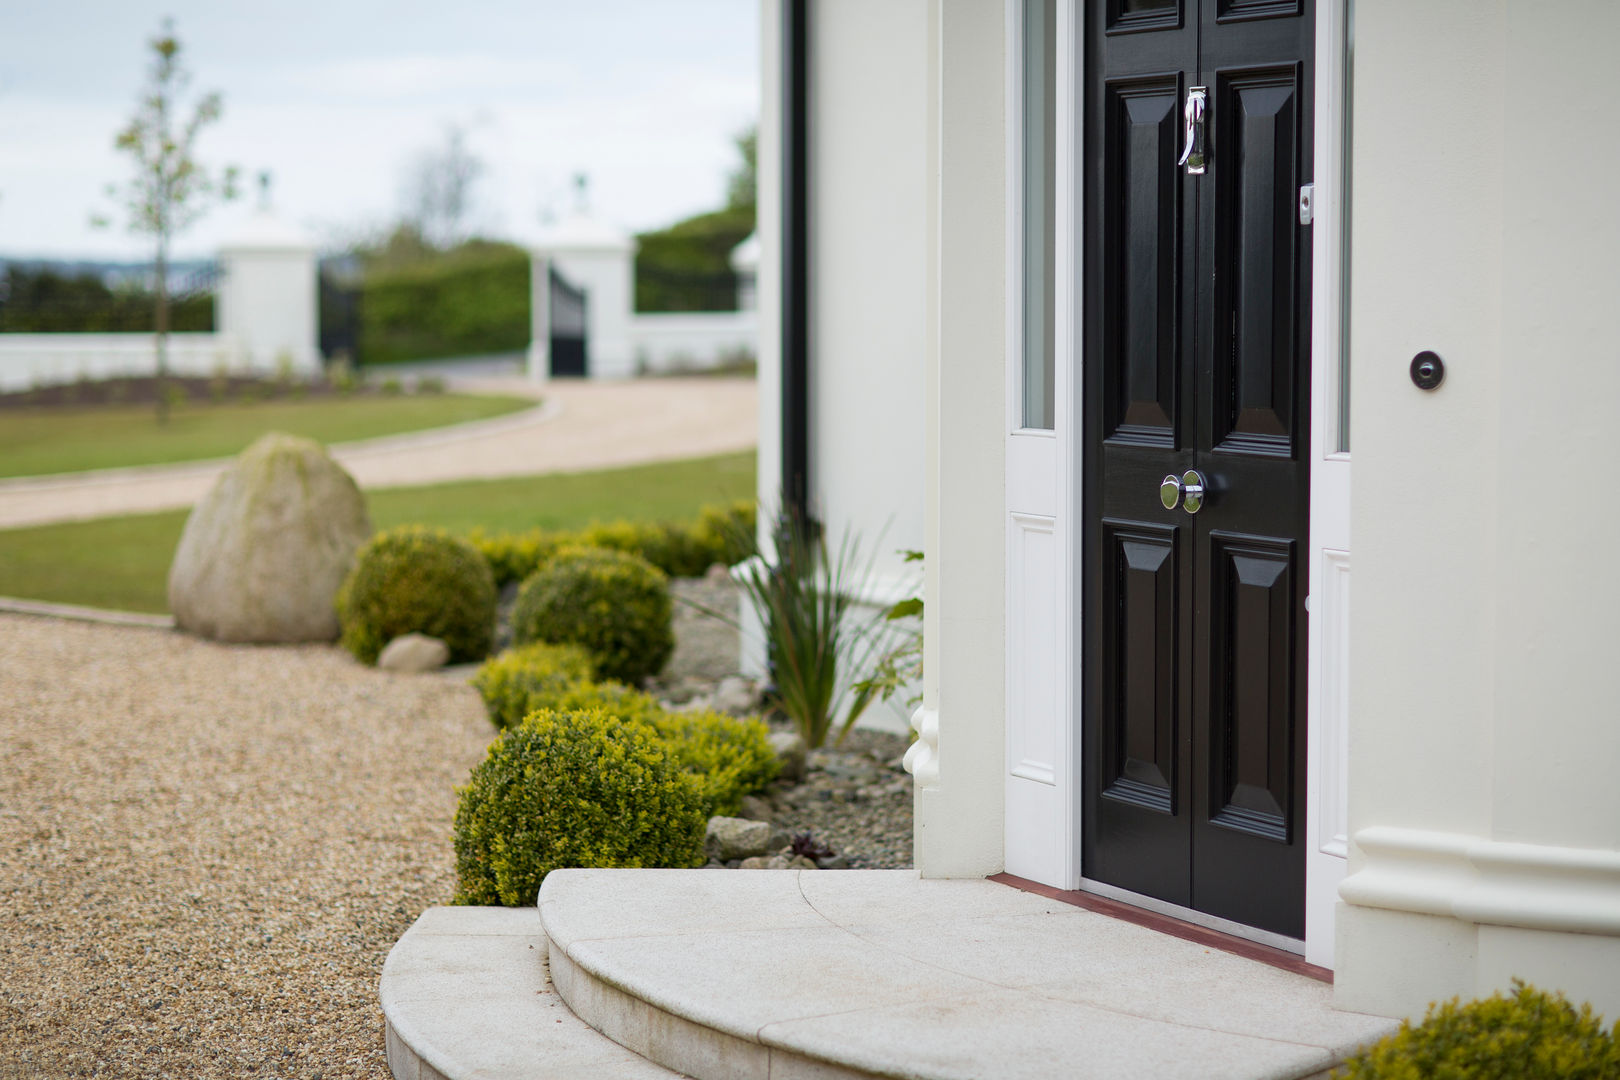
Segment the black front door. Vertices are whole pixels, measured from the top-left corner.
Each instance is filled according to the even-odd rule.
[[[1087,3],[1085,77],[1083,588],[1084,874],[1094,880],[1298,939],[1304,934],[1305,590],[1309,495],[1310,229],[1299,222],[1299,188],[1311,180],[1313,14],[1311,0],[1093,0]],[[1193,155],[1185,155],[1190,115],[1201,112]],[[1160,488],[1169,476],[1176,504],[1167,509]]]

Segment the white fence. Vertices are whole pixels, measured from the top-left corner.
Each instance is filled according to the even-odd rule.
[[[0,392],[23,391],[43,386],[78,381],[154,374],[156,370],[155,338],[152,333],[0,333]],[[173,374],[210,375],[222,369],[235,372],[249,370],[248,357],[233,337],[217,333],[187,332],[168,335],[168,370]]]
[[[661,372],[710,369],[742,357],[753,359],[757,356],[759,323],[757,310],[732,312],[714,312],[635,314],[630,318],[630,335],[638,371]]]

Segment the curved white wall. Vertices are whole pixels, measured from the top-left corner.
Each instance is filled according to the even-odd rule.
[[[1430,1000],[1488,993],[1518,975],[1620,1014],[1620,933],[1613,919],[1581,919],[1579,911],[1620,911],[1620,733],[1612,672],[1620,645],[1620,564],[1605,549],[1620,520],[1620,504],[1601,493],[1619,427],[1620,363],[1613,324],[1620,228],[1610,188],[1620,164],[1609,107],[1613,44],[1620,39],[1620,8],[1601,0],[1566,0],[1534,5],[1437,0],[1422,4],[1360,3],[1357,8],[1352,209],[1353,528],[1357,563],[1352,627],[1350,783],[1351,875],[1342,886],[1336,992],[1344,1006],[1394,1014],[1420,1012]],[[1448,365],[1445,384],[1428,394],[1410,384],[1406,367],[1417,350],[1435,349]]]

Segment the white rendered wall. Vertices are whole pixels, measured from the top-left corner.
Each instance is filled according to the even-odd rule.
[[[635,313],[629,324],[636,371],[662,373],[711,369],[742,358],[757,359],[759,333],[758,316],[756,311],[721,312]]]
[[[263,249],[224,249],[220,256],[222,274],[218,297],[217,330],[236,341],[252,366],[259,370],[275,370],[282,359],[290,360],[294,371],[307,374],[320,371],[318,303],[318,272],[314,250]]]
[[[1341,887],[1335,995],[1342,1006],[1398,1016],[1451,996],[1487,994],[1517,975],[1620,1015],[1620,734],[1611,675],[1620,646],[1620,565],[1604,548],[1620,517],[1603,481],[1614,453],[1620,374],[1613,324],[1620,228],[1609,191],[1620,164],[1608,103],[1620,8],[1604,0],[1566,0],[1532,5],[1443,0],[1412,4],[1362,0],[1357,6],[1352,205],[1352,442],[1357,468],[1352,516],[1357,562],[1352,620],[1350,775],[1351,874]],[[1418,350],[1435,349],[1447,364],[1446,383],[1430,394],[1413,388],[1406,367]]]
[[[810,7],[810,238],[810,477],[813,508],[834,547],[849,531],[873,562],[867,597],[873,610],[915,593],[919,575],[896,552],[923,549],[924,387],[928,304],[929,1],[912,0],[874,5],[854,0],[825,0]],[[772,513],[780,504],[781,398],[780,4],[762,0],[762,91],[759,154],[758,338],[760,410],[758,482],[762,542],[768,543]],[[888,706],[873,706],[862,725],[904,731],[905,718]]]
[[[150,333],[9,333],[0,335],[0,392],[11,392],[84,379],[92,380],[156,374],[155,337]],[[232,339],[220,334],[188,332],[168,335],[167,371],[182,375],[212,375],[223,367],[232,371],[247,370],[246,356]]]

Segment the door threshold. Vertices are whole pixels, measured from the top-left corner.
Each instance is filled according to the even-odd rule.
[[[1304,961],[1302,941],[1210,916],[1098,882],[1082,881],[1082,890],[1063,890],[1009,874],[990,875],[989,880],[1095,912],[1331,984],[1333,971]]]

